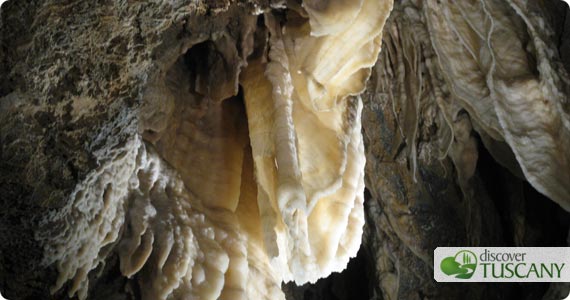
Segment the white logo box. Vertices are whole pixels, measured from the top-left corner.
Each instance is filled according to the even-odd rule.
[[[570,282],[570,247],[439,247],[434,250],[434,279],[438,282]],[[473,265],[473,255],[468,253],[474,254],[477,260],[475,270],[471,272]],[[446,258],[444,270],[441,265]],[[465,278],[471,273],[471,278]],[[454,256],[454,260],[448,258]]]

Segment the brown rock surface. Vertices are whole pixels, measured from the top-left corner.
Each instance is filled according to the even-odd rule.
[[[298,1],[245,0],[191,1],[53,1],[13,0],[3,3],[0,16],[0,290],[7,299],[66,299],[68,290],[78,283],[68,282],[54,294],[50,293],[58,277],[58,265],[46,263],[44,243],[57,228],[69,226],[66,214],[74,188],[92,172],[117,158],[133,137],[141,134],[161,151],[169,150],[159,134],[169,125],[152,118],[155,112],[174,113],[180,119],[184,112],[168,106],[168,100],[159,91],[151,106],[145,105],[151,90],[159,89],[170,68],[184,53],[194,75],[193,90],[217,100],[229,98],[240,105],[242,95],[237,85],[240,71],[252,51],[254,57],[266,51],[266,32],[250,30],[262,22],[253,14],[271,10],[279,17],[285,7],[301,12]],[[288,299],[561,299],[569,288],[563,284],[437,284],[433,279],[433,248],[440,246],[566,246],[570,222],[569,213],[560,207],[570,203],[563,184],[570,171],[562,167],[544,174],[532,168],[520,169],[523,147],[513,137],[512,128],[506,134],[494,127],[495,115],[482,114],[478,106],[468,107],[451,85],[461,83],[443,62],[457,58],[446,56],[431,22],[429,10],[440,4],[455,13],[453,1],[397,1],[384,29],[383,48],[363,95],[362,129],[366,153],[365,224],[362,248],[345,271],[300,287],[288,283],[283,288]],[[539,8],[514,1],[486,1],[502,9],[516,25],[513,35],[522,43],[529,62],[525,79],[540,81],[549,76],[536,71],[535,60],[541,60],[529,38],[529,26],[545,19],[546,27],[536,35],[546,44],[548,57],[542,57],[557,78],[552,85],[561,91],[557,98],[568,94],[567,72],[570,68],[570,12],[562,2],[548,2]],[[139,282],[121,275],[119,254],[110,251],[98,268],[85,271],[89,281],[88,299],[141,299]],[[563,167],[570,162],[564,140],[551,153],[537,156],[549,165],[558,160]],[[533,17],[527,25],[518,18],[513,7],[519,7]],[[567,120],[567,103],[552,117]],[[238,120],[235,128],[225,124],[236,136],[245,135]],[[235,119],[245,116],[241,106],[229,111]],[[60,216],[46,226],[42,221],[49,215]],[[209,128],[207,122],[197,118],[196,124]],[[488,63],[485,53],[475,63]],[[319,8],[318,1],[311,1],[311,8]],[[566,137],[567,132],[560,129],[559,136]],[[480,87],[489,88],[484,79]]]

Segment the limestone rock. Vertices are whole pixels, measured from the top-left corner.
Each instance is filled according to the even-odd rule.
[[[9,0],[0,8],[0,291],[7,299],[361,299],[558,299],[568,292],[568,284],[495,285],[491,284],[441,285],[433,281],[433,248],[440,246],[568,246],[570,195],[570,131],[567,102],[570,95],[569,9],[558,1],[493,0],[471,1],[431,0],[311,0],[97,1]]]

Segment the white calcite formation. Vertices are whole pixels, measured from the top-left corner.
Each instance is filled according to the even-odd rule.
[[[356,13],[349,9],[341,16],[337,9],[335,15],[326,17],[321,15],[316,20],[333,18],[337,25],[334,33],[310,35],[310,24],[292,22],[283,31],[272,18],[265,18],[270,32],[270,46],[267,64],[259,60],[250,62],[242,77],[252,151],[258,185],[258,199],[265,244],[273,266],[282,278],[302,283],[315,280],[330,272],[342,270],[358,249],[363,225],[364,154],[360,123],[361,101],[357,96],[364,88],[365,82],[380,50],[381,31],[392,3],[385,1],[366,1],[358,4]],[[294,20],[297,14],[291,11],[287,18]]]
[[[249,62],[235,60],[231,64],[243,68],[239,80],[242,87],[245,110],[232,79],[226,81],[228,89],[210,85],[209,79],[197,75],[190,80],[186,77],[190,67],[183,57],[172,63],[162,79],[148,86],[144,97],[147,104],[141,111],[141,136],[133,139],[76,187],[68,208],[43,220],[46,226],[62,225],[59,231],[45,230],[36,236],[45,246],[45,265],[56,265],[60,275],[52,291],[56,292],[69,282],[68,295],[85,299],[88,294],[88,275],[101,268],[113,252],[118,255],[122,274],[139,282],[142,299],[284,299],[280,282],[293,280],[300,284],[314,281],[344,268],[359,248],[364,221],[363,204],[365,159],[361,131],[361,93],[380,52],[383,26],[392,7],[390,0],[332,1],[309,1],[287,12],[285,25],[269,12],[264,17],[264,26],[268,36],[266,54],[254,56]],[[232,43],[228,36],[218,36],[204,49]],[[225,59],[238,57],[234,50],[221,53]]]

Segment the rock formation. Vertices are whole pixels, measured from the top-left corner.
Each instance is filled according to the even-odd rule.
[[[569,292],[565,284],[480,284],[444,285],[433,281],[433,249],[439,246],[567,246],[570,200],[570,120],[568,115],[570,94],[570,14],[567,6],[560,2],[512,0],[453,1],[330,0],[102,1],[11,1],[2,5],[0,12],[0,231],[0,290],[7,299],[430,299],[559,299]]]

